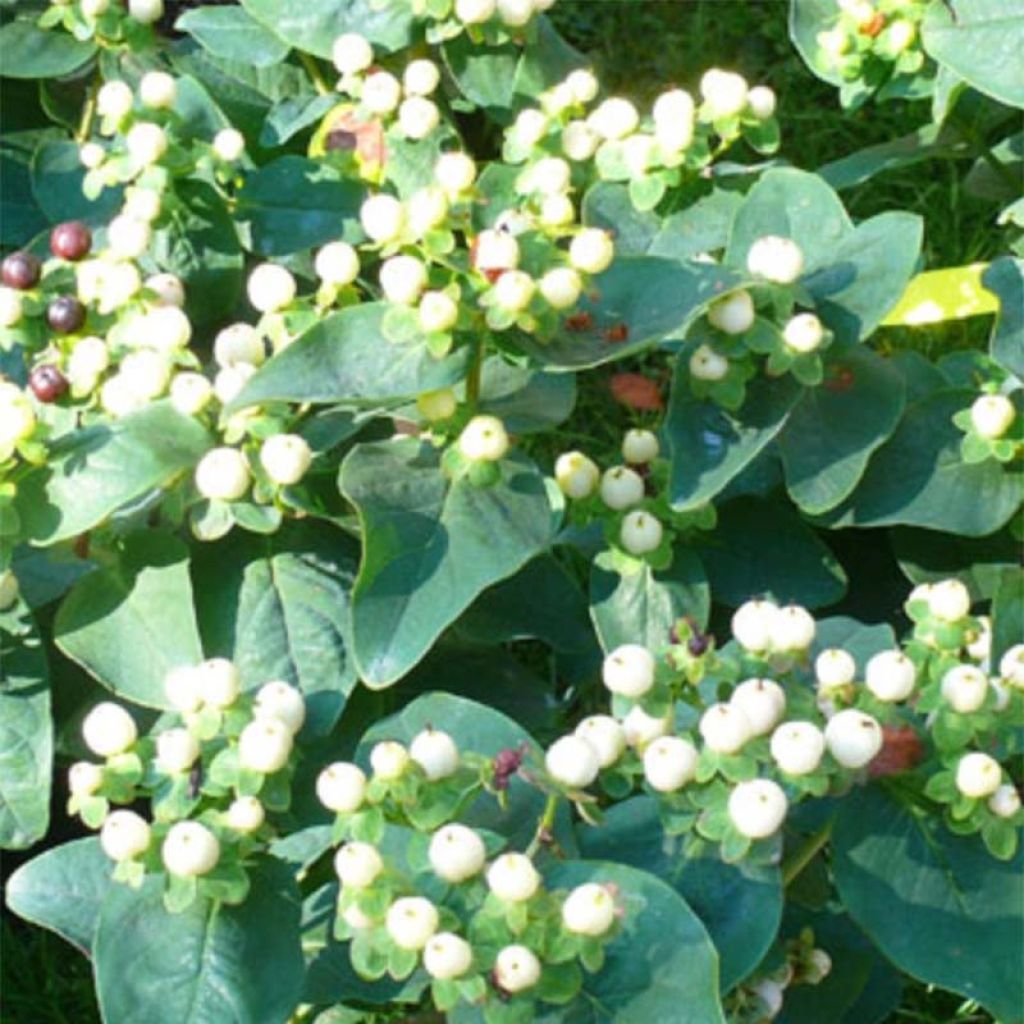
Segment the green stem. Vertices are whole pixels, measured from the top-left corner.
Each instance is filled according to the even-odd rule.
[[[480,397],[483,361],[483,342],[477,339],[474,343],[474,349],[471,363],[466,383],[466,400],[471,412],[476,410]]]
[[[550,794],[547,799],[543,813],[540,819],[533,839],[525,852],[527,857],[533,857],[537,852],[553,826],[558,807],[559,797],[555,794]]]
[[[316,60],[310,55],[299,50],[299,56],[300,60],[310,77],[317,92],[321,95],[326,95],[331,93],[331,89],[326,80]]]
[[[803,871],[830,839],[832,831],[832,824],[831,819],[807,840],[803,846],[790,858],[784,864],[782,870],[784,887],[788,887]]]
[[[89,87],[75,137],[78,143],[84,143],[90,136],[97,106],[97,99],[99,88],[99,79],[95,78]]]
[[[975,154],[987,163],[996,175],[1005,183],[1014,195],[1020,192],[1020,182],[1006,164],[1001,163],[992,151],[981,132],[972,124],[965,119],[958,111],[954,111],[952,119],[959,131],[975,147]]]

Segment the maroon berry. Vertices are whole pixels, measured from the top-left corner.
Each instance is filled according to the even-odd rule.
[[[50,403],[55,401],[67,390],[68,381],[57,367],[50,364],[45,364],[37,367],[30,374],[28,384],[35,396],[41,403]]]
[[[50,234],[50,248],[54,256],[71,261],[76,261],[81,259],[89,253],[92,242],[92,237],[89,229],[82,221],[70,221],[57,225]]]
[[[41,274],[41,264],[39,259],[31,253],[26,251],[17,251],[7,256],[0,267],[0,274],[4,285],[17,290],[26,290],[35,286],[39,281]]]
[[[493,781],[494,787],[499,790],[504,790],[508,788],[510,777],[517,772],[522,763],[525,753],[524,749],[510,749],[506,748],[499,752],[493,760],[493,768],[494,772]]]
[[[84,324],[86,313],[85,307],[75,298],[71,296],[61,296],[52,300],[47,308],[46,315],[47,322],[52,330],[65,334],[75,332]]]

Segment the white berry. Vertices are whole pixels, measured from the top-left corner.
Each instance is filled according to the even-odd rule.
[[[748,86],[742,75],[714,68],[704,74],[700,82],[700,92],[713,119],[719,119],[731,117],[740,113],[748,103]]]
[[[867,663],[865,669],[865,685],[878,699],[888,702],[905,701],[913,692],[916,682],[916,667],[908,657],[898,650],[878,652]]]
[[[855,709],[847,709],[838,712],[828,722],[825,729],[825,737],[828,750],[836,761],[845,768],[856,769],[864,767],[879,753],[883,744],[883,734],[879,723],[871,716]]]
[[[95,706],[84,719],[82,726],[82,733],[86,746],[96,754],[105,757],[112,757],[125,751],[134,744],[138,736],[137,727],[131,715],[122,706],[109,702],[104,702]]]
[[[250,274],[247,283],[247,295],[252,306],[260,312],[275,312],[290,304],[295,298],[297,287],[295,279],[287,268],[271,263],[262,263],[255,267]]]
[[[856,676],[857,668],[854,658],[847,652],[838,648],[830,648],[821,652],[816,659],[814,665],[816,678],[820,686],[826,689],[843,686],[852,682]]]
[[[619,466],[608,469],[602,476],[600,487],[600,495],[605,505],[614,510],[619,511],[625,510],[641,502],[645,494],[645,486],[643,478],[634,470],[625,466]]]
[[[780,609],[774,619],[774,630],[771,645],[773,649],[783,652],[804,651],[810,647],[815,637],[816,627],[814,619],[806,609],[798,605],[789,605]]]
[[[615,719],[607,715],[592,715],[583,719],[574,731],[575,735],[588,742],[597,754],[600,767],[605,768],[615,763],[625,750],[626,740],[623,728]]]
[[[476,875],[482,871],[486,860],[486,850],[483,841],[477,833],[472,829],[460,824],[449,824],[436,831],[431,839],[428,854],[432,869],[443,880],[456,884]]]
[[[405,93],[409,95],[428,96],[435,91],[440,82],[440,71],[437,65],[433,61],[426,59],[417,59],[408,64],[403,73],[403,86]]]
[[[153,305],[161,306],[172,306],[180,308],[184,306],[185,298],[184,286],[180,278],[170,273],[160,273],[149,276],[144,282],[144,286],[147,291],[154,293]]]
[[[355,281],[359,273],[360,265],[358,254],[353,246],[342,241],[328,243],[319,250],[315,259],[314,268],[317,275],[324,284],[336,287],[342,287]]]
[[[825,737],[821,730],[813,723],[801,721],[785,722],[776,728],[771,737],[770,750],[772,756],[781,771],[789,775],[799,776],[814,772],[819,766],[825,750]]]
[[[97,94],[97,111],[103,117],[118,121],[122,120],[132,109],[134,102],[134,97],[131,89],[124,81],[112,80],[103,84]]]
[[[367,781],[364,772],[354,764],[346,762],[335,762],[324,769],[317,778],[316,787],[317,797],[326,808],[336,813],[350,813],[361,808],[364,799]]]
[[[624,517],[620,530],[620,543],[631,554],[638,556],[652,552],[660,546],[663,538],[663,526],[657,518],[641,510],[634,510]]]
[[[162,845],[161,854],[163,862],[169,873],[181,877],[194,877],[206,874],[215,867],[220,857],[220,845],[215,835],[201,823],[193,821],[182,821],[172,825]]]
[[[589,116],[587,122],[590,128],[602,138],[608,140],[622,139],[634,132],[639,124],[639,115],[635,107],[628,99],[613,97],[602,102]]]
[[[375,846],[364,842],[348,842],[338,849],[334,859],[335,872],[343,885],[353,889],[363,889],[371,886],[384,869],[383,859]]]
[[[379,283],[386,299],[391,302],[403,305],[411,305],[417,301],[427,284],[427,271],[423,263],[414,257],[406,255],[399,255],[388,258],[381,266],[379,272]]]
[[[1000,677],[1015,688],[1024,688],[1024,644],[1016,644],[1007,650],[1000,660],[999,667]]]
[[[231,706],[237,699],[241,691],[241,680],[237,667],[227,658],[211,658],[201,663],[196,670],[199,691],[205,704],[216,709],[223,709]]]
[[[115,810],[106,817],[100,832],[100,844],[105,853],[114,861],[120,862],[134,858],[145,852],[150,845],[151,831],[149,824],[135,812],[127,810]]]
[[[516,270],[509,270],[501,273],[494,285],[493,294],[497,306],[510,312],[521,312],[528,307],[536,291],[536,284],[530,275],[522,271]]]
[[[935,618],[948,623],[958,622],[970,615],[971,598],[967,587],[959,581],[954,579],[949,579],[937,583],[932,586],[928,595],[928,603],[930,612]]]
[[[432,936],[423,948],[423,967],[431,977],[442,980],[460,977],[469,970],[473,959],[472,948],[466,940],[451,932],[442,932]]]
[[[458,321],[459,308],[457,303],[448,293],[441,291],[426,291],[421,298],[418,310],[419,327],[426,333],[437,333],[450,331]]]
[[[446,420],[453,416],[457,409],[457,399],[452,389],[446,389],[424,392],[417,396],[416,404],[417,410],[424,419],[431,422]]]
[[[605,657],[602,667],[602,678],[605,685],[611,692],[634,699],[641,697],[650,690],[654,683],[655,671],[655,661],[653,656],[645,647],[635,644],[626,644],[618,647]]]
[[[346,33],[335,39],[332,48],[332,60],[337,70],[343,75],[358,73],[368,68],[373,62],[373,53],[372,46],[366,38],[357,33]]]
[[[570,245],[569,258],[572,266],[581,271],[591,274],[599,274],[609,267],[615,255],[614,243],[608,232],[597,228],[585,228],[574,237]]]
[[[747,256],[747,268],[752,275],[779,284],[792,284],[802,275],[804,268],[804,255],[798,244],[789,239],[776,236],[765,236],[758,239],[752,244]]]
[[[578,934],[590,936],[600,936],[605,934],[614,923],[616,911],[614,898],[608,888],[596,883],[585,883],[572,890],[562,905],[562,923],[568,931]]]
[[[741,605],[734,614],[731,621],[731,628],[733,636],[740,645],[750,652],[764,652],[772,647],[775,636],[780,609],[772,602],[765,600],[752,600]]]
[[[387,932],[396,945],[403,949],[416,951],[421,950],[436,932],[439,924],[439,914],[433,903],[422,897],[405,897],[395,901],[388,910],[385,923]]]
[[[651,462],[658,457],[660,449],[657,437],[653,432],[639,429],[631,429],[625,435],[622,444],[622,453],[626,462],[635,465],[643,465]]]
[[[994,440],[1004,436],[1016,418],[1016,410],[1011,400],[1005,395],[984,395],[975,400],[970,411],[971,421],[975,432],[984,439]]]
[[[200,749],[198,741],[187,729],[178,727],[167,730],[157,737],[157,762],[159,769],[168,774],[179,774],[188,771],[199,757]]]
[[[597,752],[586,740],[572,733],[562,737],[554,742],[546,753],[545,764],[548,773],[558,782],[572,789],[581,789],[591,784],[597,776],[600,769],[600,762]]]
[[[706,746],[715,753],[730,754],[737,753],[753,734],[752,726],[742,709],[734,705],[723,703],[718,703],[709,707],[700,718],[699,730]]]
[[[360,98],[362,105],[372,114],[381,115],[390,113],[396,109],[400,103],[402,90],[400,81],[389,72],[381,70],[369,74],[363,82]]]
[[[996,793],[1002,781],[1002,772],[999,763],[986,753],[972,752],[963,756],[958,763],[955,778],[957,788],[965,796],[977,799],[989,797]]]
[[[297,483],[306,473],[312,461],[312,452],[308,443],[304,438],[295,434],[277,434],[264,441],[261,447],[259,456],[262,467],[271,481],[282,486],[288,486]]]
[[[207,452],[196,467],[195,476],[196,488],[203,497],[216,500],[235,501],[242,497],[248,489],[251,477],[244,454],[235,448],[222,447]]]
[[[488,887],[499,899],[509,902],[522,902],[532,898],[540,885],[540,877],[529,857],[520,853],[505,853],[496,858],[488,869],[486,877]]]
[[[243,154],[245,150],[245,139],[241,132],[233,128],[224,128],[217,132],[213,140],[212,145],[215,155],[221,160],[228,163],[236,162]]]
[[[463,430],[458,441],[459,449],[463,456],[471,461],[494,462],[503,458],[509,448],[509,439],[503,423],[496,417],[488,415],[479,415],[472,418]]]
[[[405,225],[405,213],[402,203],[393,196],[386,194],[380,194],[369,197],[360,208],[360,221],[366,233],[372,241],[381,244],[393,241],[399,237]]]
[[[176,98],[177,92],[176,82],[172,76],[162,71],[151,71],[142,76],[139,86],[139,96],[143,105],[152,108],[169,108],[173,106]]]
[[[755,320],[755,310],[752,296],[746,290],[739,290],[711,305],[708,310],[707,316],[710,323],[715,327],[730,335],[739,335],[750,329]]]
[[[304,723],[306,715],[306,705],[301,690],[283,681],[273,681],[262,686],[256,695],[253,713],[255,718],[276,718],[285,724],[293,734],[298,733]]]
[[[755,779],[740,783],[733,789],[728,802],[729,815],[737,830],[750,839],[763,839],[776,833],[785,819],[788,808],[788,801],[782,788],[770,779]]]
[[[435,166],[435,179],[444,190],[451,195],[457,195],[468,190],[473,184],[476,178],[477,170],[475,163],[467,154],[459,152],[452,152],[442,155]]]
[[[243,833],[251,833],[257,830],[263,825],[265,818],[265,811],[263,805],[255,796],[243,796],[235,799],[228,808],[226,815],[226,824],[233,830]]]
[[[568,497],[578,501],[591,495],[599,484],[600,472],[595,463],[582,453],[575,451],[561,454],[555,463],[555,478],[561,491]]]
[[[749,679],[737,685],[730,698],[730,705],[740,710],[746,718],[754,736],[765,735],[773,730],[784,714],[786,705],[785,693],[779,684],[769,679]]]
[[[164,5],[163,0],[128,0],[128,12],[133,19],[143,24],[151,24],[159,20],[164,15]]]
[[[460,757],[458,748],[452,737],[445,732],[428,726],[414,737],[409,748],[410,757],[422,768],[428,780],[435,781],[449,777],[458,769]]]
[[[727,358],[716,352],[709,345],[701,345],[692,354],[689,361],[689,369],[691,374],[695,379],[713,382],[721,380],[728,374],[729,362]]]
[[[94,794],[103,783],[104,776],[102,766],[85,761],[80,761],[73,764],[69,770],[68,777],[68,784],[71,794],[78,797],[85,797]]]
[[[561,142],[563,151],[570,160],[578,162],[589,160],[594,154],[600,142],[600,137],[587,122],[578,120],[569,122],[562,131]]]
[[[1021,808],[1021,797],[1016,787],[1011,784],[1003,784],[991,795],[988,801],[988,808],[1000,818],[1010,818],[1015,816]]]
[[[293,734],[284,723],[274,718],[266,718],[253,721],[244,728],[239,738],[239,762],[243,768],[265,774],[275,773],[286,765],[293,746]]]
[[[456,17],[465,24],[479,24],[487,21],[494,16],[497,8],[497,0],[456,0],[455,7]]]
[[[749,110],[759,120],[767,120],[774,115],[777,104],[776,93],[768,86],[757,86],[749,90],[747,98]]]
[[[568,267],[559,267],[548,271],[539,281],[539,289],[545,301],[554,308],[560,310],[571,308],[577,304],[583,287],[582,281],[577,271]]]
[[[652,788],[658,791],[667,793],[677,791],[695,777],[699,755],[697,750],[691,742],[681,737],[663,736],[652,741],[645,749],[643,755],[643,764],[645,779]]]
[[[523,945],[511,945],[503,948],[498,954],[495,962],[494,973],[497,984],[507,993],[514,994],[530,988],[540,980],[541,964],[535,954]]]
[[[371,749],[370,762],[375,777],[387,781],[392,781],[398,779],[404,774],[409,762],[409,754],[405,747],[397,741],[380,741]]]
[[[669,714],[659,717],[649,715],[638,704],[630,710],[622,722],[623,731],[627,742],[630,746],[642,751],[649,743],[668,732],[671,726],[671,718]]]
[[[786,324],[783,330],[783,339],[786,346],[795,352],[802,354],[811,353],[820,347],[824,338],[824,328],[819,318],[811,313],[800,313],[790,319]]]
[[[962,714],[968,714],[978,711],[983,705],[988,692],[989,685],[987,677],[978,667],[971,665],[959,665],[949,670],[942,679],[941,688],[942,697],[954,710]]]
[[[163,128],[156,124],[148,122],[139,122],[130,129],[125,140],[128,152],[134,161],[143,166],[149,166],[159,161],[165,153],[168,145],[167,138]]]

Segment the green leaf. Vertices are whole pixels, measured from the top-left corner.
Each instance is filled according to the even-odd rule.
[[[824,385],[806,391],[794,408],[778,438],[789,494],[804,511],[813,514],[824,512],[840,503],[853,491],[866,469],[869,457],[893,432],[903,411],[905,386],[898,371],[867,348],[853,347],[828,361]]]
[[[471,751],[491,758],[505,749],[515,749],[523,745],[537,757],[542,755],[541,748],[522,727],[491,707],[445,693],[430,693],[418,698],[397,714],[376,722],[362,737],[355,757],[365,764],[372,746],[379,741],[390,738],[408,744],[417,734],[428,726],[444,730],[453,738],[461,751]],[[544,793],[514,775],[507,791],[508,802],[504,811],[492,795],[482,793],[459,818],[461,822],[505,836],[513,849],[523,849],[531,841],[545,806]],[[567,812],[559,815],[559,828],[572,853],[572,833]]]
[[[710,592],[703,565],[695,552],[686,547],[676,547],[672,564],[665,570],[654,570],[645,561],[635,573],[623,575],[594,563],[590,578],[590,612],[603,649],[607,652],[625,643],[642,644],[655,652],[668,646],[670,630],[678,619],[686,615],[692,616],[701,626],[706,624],[710,607]]]
[[[0,176],[3,182],[3,188],[0,192],[0,241],[4,246],[13,248],[25,245],[37,234],[43,231],[48,225],[48,219],[40,209],[32,191],[29,155],[15,154],[5,151],[0,156]]]
[[[31,164],[33,194],[40,210],[52,224],[68,220],[83,220],[93,226],[105,225],[119,210],[122,192],[120,188],[106,189],[94,202],[83,195],[82,186],[85,172],[79,157],[79,146],[73,141],[50,141],[42,144],[34,153]]]
[[[34,626],[27,623],[18,627],[17,635],[0,628],[0,848],[20,849],[30,846],[46,833],[49,823],[50,790],[53,752],[53,736],[49,674],[43,644]]]
[[[782,429],[802,392],[791,379],[771,380],[763,377],[755,379],[748,388],[746,403],[734,414],[728,414],[714,402],[697,400],[690,391],[689,372],[685,358],[678,358],[665,426],[671,460],[669,494],[674,507],[681,511],[697,508],[714,498],[760,454]]]
[[[431,354],[423,338],[394,343],[384,336],[381,323],[390,306],[384,302],[355,305],[318,321],[295,341],[261,367],[231,406],[235,408],[271,400],[388,406],[413,398],[420,393],[453,385],[463,377],[468,362],[468,347],[440,360]]]
[[[422,658],[444,628],[451,624],[483,589],[511,575],[551,543],[555,526],[543,478],[533,465],[522,458],[507,458],[500,463],[500,481],[491,487],[475,487],[465,476],[451,483],[442,475],[437,452],[413,439],[357,445],[343,461],[338,482],[344,495],[357,507],[364,532],[363,559],[353,597],[353,620],[356,660],[362,679],[373,688],[393,684]]]
[[[103,902],[112,885],[111,878],[113,863],[101,849],[98,838],[91,837],[66,843],[50,848],[19,867],[8,879],[5,895],[8,906],[23,918],[55,932],[87,954],[91,951],[93,937]]]
[[[659,231],[661,222],[658,216],[652,212],[638,212],[632,202],[626,185],[609,182],[598,182],[587,191],[583,199],[581,221],[588,226],[599,227],[614,234],[616,253],[620,257],[646,254]],[[676,257],[674,253],[658,253],[652,255]]]
[[[560,369],[583,369],[635,355],[665,338],[682,334],[713,300],[741,282],[723,268],[707,264],[686,265],[670,260],[642,256],[617,259],[607,271],[593,279],[590,295],[581,300],[579,311],[589,314],[594,321],[586,331],[570,331],[564,327],[549,340],[541,341],[526,335],[516,336],[516,345],[543,365]],[[624,327],[629,332],[625,341],[609,340],[606,332]]]
[[[698,548],[716,599],[734,607],[755,596],[770,592],[780,601],[799,603],[811,609],[831,604],[843,596],[846,588],[846,575],[831,551],[802,520],[790,505],[754,497],[741,497],[720,506],[717,528],[707,539],[701,537]]]
[[[891,650],[897,646],[895,632],[888,623],[865,624],[854,619],[843,616],[818,619],[815,638],[811,653],[815,656],[824,650],[832,648],[841,648],[851,654],[859,665],[863,666],[875,654],[885,650]]]
[[[123,506],[156,488],[169,486],[179,475],[193,467],[211,444],[210,436],[195,419],[178,414],[168,403],[159,402],[116,422],[84,428],[58,440],[51,448],[48,465],[31,470],[19,484],[16,506],[25,538],[37,544],[52,544],[75,536],[94,527]]]
[[[990,351],[994,359],[1019,378],[1024,379],[1024,261],[1006,257],[994,262],[983,274],[982,281],[986,288],[999,296],[1001,309],[999,317],[991,338]]]
[[[843,79],[821,52],[817,40],[818,33],[836,23],[839,11],[834,0],[790,0],[789,33],[792,41],[806,64],[816,76],[837,87],[843,84]]]
[[[1024,960],[1024,854],[1019,853],[1012,863],[999,862],[988,853],[978,837],[958,837],[949,832],[938,816],[908,809],[871,786],[846,796],[840,803],[833,839],[835,881],[848,912],[899,968],[923,980],[976,999],[1008,1024],[1021,1021],[1019,964]]]
[[[3,75],[8,78],[35,79],[56,78],[70,73],[80,67],[96,53],[96,45],[92,40],[80,41],[61,29],[47,31],[38,28],[33,17],[13,20],[0,27],[0,51],[4,53]]]
[[[461,94],[472,103],[486,109],[494,108],[500,110],[511,106],[515,90],[515,79],[520,56],[520,48],[510,42],[500,46],[482,47],[473,42],[465,33],[443,44],[443,51],[445,62]]]
[[[686,260],[702,254],[721,250],[726,247],[732,222],[744,199],[742,193],[721,189],[714,189],[710,194],[698,200],[686,209],[672,215],[665,219],[648,249],[649,255],[682,260]]]
[[[300,5],[291,0],[243,0],[242,6],[252,16],[293,47],[323,58],[330,58],[334,40],[346,32],[358,32],[379,48],[389,51],[399,50],[411,42],[413,21],[411,10],[405,5],[392,3],[383,6],[370,0],[305,0]]]
[[[538,1024],[589,1024],[671,1021],[675,1024],[724,1024],[719,998],[718,985],[718,958],[709,936],[698,918],[676,891],[651,873],[608,861],[572,861],[556,863],[544,875],[550,888],[570,888],[588,882],[615,884],[627,911],[620,933],[606,947],[606,964],[597,975],[585,975],[582,995],[566,1008],[540,1010],[536,1018]]]
[[[270,537],[236,533],[216,545],[202,546],[193,557],[192,572],[195,581],[198,618],[206,652],[231,658],[238,667],[245,690],[254,689],[271,679],[281,679],[299,687],[307,701],[307,732],[322,736],[331,730],[357,680],[351,654],[350,594],[358,561],[358,545],[347,535],[327,524],[308,522],[289,524]]]
[[[332,167],[294,155],[285,155],[267,164],[248,177],[238,195],[236,218],[250,227],[253,251],[265,256],[282,256],[341,238],[354,243],[363,239],[357,215],[366,191],[360,183],[344,177]]]
[[[747,864],[727,865],[715,855],[704,857],[685,856],[680,849],[681,838],[666,836],[659,821],[656,800],[642,795],[611,807],[599,827],[579,826],[578,835],[584,857],[622,862],[657,876],[677,890],[705,925],[720,957],[721,990],[728,991],[758,965],[774,939],[781,918],[783,899],[779,867]]]
[[[976,396],[968,391],[942,390],[909,406],[893,437],[873,455],[863,478],[850,499],[828,517],[832,525],[880,526],[885,525],[909,525],[969,536],[980,536],[999,530],[1019,506],[1022,474],[992,460],[967,466],[960,458],[961,431],[952,422],[953,414],[969,406]]]
[[[955,11],[941,3],[933,3],[927,9],[922,28],[922,42],[927,53],[980,91],[1010,106],[1024,107],[1024,64],[1021,60],[1021,43],[1024,38],[1024,0],[956,0]]]
[[[1020,632],[1021,623],[1024,622],[1024,583],[1019,568],[1010,568],[1003,571],[993,599],[992,608],[992,618],[993,636],[991,648],[991,665],[997,665],[1007,650],[1021,641]]]
[[[260,134],[260,145],[268,147],[281,146],[304,129],[319,122],[325,114],[337,104],[337,95],[315,95],[286,99],[274,107],[268,114]]]
[[[589,60],[566,41],[554,27],[548,16],[542,15],[535,20],[536,35],[524,49],[517,69],[515,81],[515,93],[519,96],[535,97],[565,80],[574,69],[589,66]]]
[[[290,1016],[299,1000],[304,972],[299,926],[300,894],[285,865],[266,858],[252,871],[252,890],[247,900],[239,906],[216,905],[201,899],[179,914],[169,914],[163,906],[161,878],[150,878],[138,892],[122,885],[113,888],[104,904],[95,938],[95,972],[97,989],[104,1020],[128,1024],[279,1024]]]
[[[733,221],[725,259],[728,266],[745,269],[749,248],[759,238],[770,235],[790,238],[799,245],[804,255],[804,275],[834,264],[836,248],[852,230],[853,226],[840,200],[833,190],[817,175],[789,168],[768,170],[751,189]]]
[[[283,60],[289,50],[289,45],[253,18],[242,7],[205,7],[187,11],[177,19],[175,29],[192,34],[204,48],[216,56],[232,60],[247,61],[257,67],[271,66]]]
[[[576,399],[576,380],[573,374],[546,373],[509,364],[499,359],[489,359],[484,364],[480,393],[480,411],[497,416],[504,422],[508,431],[514,434],[532,433],[550,429],[564,422],[572,413]]]
[[[164,689],[164,676],[174,667],[197,664],[203,657],[194,610],[186,546],[169,535],[148,531],[128,535],[116,563],[97,570],[76,583],[59,608],[54,627],[56,642],[61,651],[117,694],[149,707],[169,708]]]

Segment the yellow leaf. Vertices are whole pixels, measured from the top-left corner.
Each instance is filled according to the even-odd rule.
[[[1000,303],[995,295],[982,286],[981,276],[988,264],[977,264],[922,273],[912,279],[897,304],[882,322],[882,326],[926,326],[949,320],[961,319],[998,312]]]

